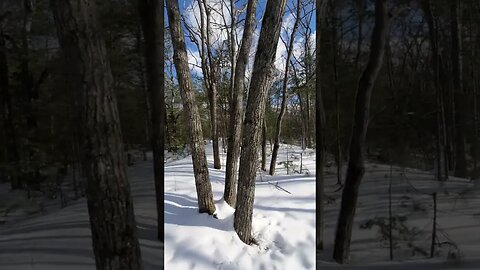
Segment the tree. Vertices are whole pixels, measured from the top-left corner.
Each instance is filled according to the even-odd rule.
[[[298,28],[301,18],[302,1],[298,0],[296,8],[296,15],[295,20],[290,37],[288,45],[285,42],[285,46],[287,47],[286,55],[287,53],[282,90],[282,99],[280,107],[280,111],[276,123],[276,127],[274,137],[274,144],[271,159],[269,174],[274,176],[277,160],[277,156],[279,148],[281,128],[283,118],[285,113],[287,102],[288,96],[287,92],[288,84],[288,79],[290,63],[293,52],[293,49],[296,32]]]
[[[60,44],[71,75],[70,81],[79,102],[79,112],[82,128],[82,147],[87,183],[87,199],[92,235],[92,240],[97,269],[141,269],[142,265],[139,245],[137,237],[133,207],[126,170],[125,157],[116,98],[114,94],[112,75],[109,62],[106,57],[105,43],[97,22],[95,1],[83,0],[51,0],[51,4]]]
[[[193,165],[199,210],[200,213],[207,213],[211,216],[215,211],[215,206],[213,202],[213,196],[209,177],[208,166],[205,153],[205,149],[199,113],[196,104],[190,75],[188,65],[188,59],[182,26],[181,25],[179,8],[177,0],[167,0],[166,3],[169,25],[170,34],[173,47],[174,61],[180,92],[182,99],[185,117],[188,127],[190,148],[191,147]]]
[[[226,167],[224,199],[230,206],[235,207],[236,199],[237,178],[236,175],[238,167],[238,161],[240,153],[240,144],[241,126],[243,118],[242,116],[243,96],[244,91],[246,67],[247,67],[250,49],[252,41],[253,32],[255,28],[255,15],[257,0],[249,0],[247,4],[247,11],[242,39],[241,45],[235,67],[235,71],[233,79],[233,88],[230,103],[230,117],[229,128],[230,130],[228,138]]]
[[[465,146],[465,131],[466,126],[465,122],[466,118],[464,106],[466,106],[464,99],[465,93],[464,94],[463,71],[462,46],[462,34],[461,30],[462,28],[461,19],[460,0],[450,0],[451,18],[451,28],[452,44],[451,48],[453,78],[454,94],[454,100],[455,106],[454,110],[455,114],[455,148],[456,152],[455,155],[456,159],[455,168],[455,176],[463,178],[467,176],[467,166]]]
[[[0,15],[0,92],[2,100],[2,119],[3,117],[5,135],[7,143],[7,160],[9,163],[11,182],[12,189],[17,189],[22,187],[21,179],[19,174],[21,170],[20,165],[20,156],[19,158],[17,139],[15,128],[13,122],[12,106],[9,83],[9,66],[7,58],[7,49],[5,45],[5,40],[3,28],[4,21],[8,15],[6,12]]]
[[[343,263],[348,259],[352,229],[359,189],[361,181],[365,172],[365,144],[369,118],[370,104],[370,99],[375,82],[382,65],[385,51],[386,38],[388,31],[389,15],[387,8],[386,0],[375,0],[375,24],[372,35],[369,60],[367,65],[360,78],[356,93],[353,125],[350,140],[348,165],[345,183],[342,197],[340,213],[338,218],[333,257],[339,263]]]
[[[444,69],[441,65],[440,45],[438,38],[438,28],[432,12],[432,2],[429,0],[424,0],[421,2],[429,30],[429,34],[430,46],[432,54],[431,58],[433,79],[433,85],[435,89],[437,110],[436,115],[436,124],[437,128],[436,137],[436,151],[437,158],[436,162],[437,170],[437,180],[442,181],[448,179],[448,172],[447,143],[447,129],[445,117],[444,90],[443,90],[444,86],[441,85],[440,80],[441,74],[444,74]]]
[[[316,97],[317,101],[315,106],[316,110],[316,144],[318,156],[316,160],[316,195],[317,193],[316,204],[316,248],[322,251],[323,247],[324,214],[324,173],[325,151],[325,135],[326,129],[325,110],[322,95],[322,83],[319,76],[317,76],[316,85]],[[325,18],[329,0],[317,0],[316,4],[318,8],[316,10],[317,14],[316,18],[320,31],[317,31],[316,35],[316,45],[317,49],[316,54],[316,69],[317,73],[320,72],[321,54],[321,43],[322,31],[324,31],[325,23]]]
[[[154,0],[139,0],[138,3],[140,17],[142,22],[142,26],[145,39],[145,58],[147,73],[147,81],[148,89],[150,93],[152,130],[151,137],[154,161],[154,171],[156,198],[157,215],[158,239],[163,242],[164,233],[163,208],[164,199],[163,198],[164,188],[163,184],[164,170],[164,143],[165,111],[164,76],[163,32],[164,27],[163,24],[164,19],[163,9],[163,5],[160,1]]]
[[[238,188],[236,209],[234,219],[234,227],[240,239],[246,244],[250,244],[253,240],[251,235],[253,207],[255,188],[255,182],[261,135],[261,127],[265,113],[265,107],[267,94],[272,85],[274,70],[274,63],[286,0],[275,1],[273,0],[268,0],[266,6],[254,62],[252,75],[248,97],[244,123],[243,127],[242,146],[240,160],[240,167]]]

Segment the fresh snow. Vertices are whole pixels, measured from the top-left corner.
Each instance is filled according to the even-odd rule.
[[[313,149],[303,150],[299,147],[288,145],[281,145],[277,161],[281,162],[290,160],[295,168],[289,168],[289,176],[284,164],[277,165],[277,171],[274,177],[258,170],[257,174],[253,215],[253,234],[260,246],[246,245],[238,238],[233,226],[234,210],[223,200],[225,155],[222,154],[222,170],[213,169],[213,156],[211,144],[207,144],[206,148],[210,177],[218,220],[206,214],[199,214],[198,210],[191,156],[165,164],[165,269],[205,270],[218,269],[226,270],[243,269],[315,269],[315,153]],[[302,174],[299,174],[300,164],[302,162]]]
[[[390,166],[368,163],[360,188],[353,228],[351,246],[351,261],[345,265],[338,265],[332,260],[334,237],[341,200],[341,192],[336,185],[336,167],[327,168],[325,189],[328,199],[325,208],[325,249],[317,254],[318,258],[317,264],[320,269],[450,269],[480,269],[480,191],[472,181],[452,177],[442,184],[435,180],[431,173],[418,170],[401,168],[396,166],[392,166],[392,215],[403,215],[407,217],[406,224],[409,229],[416,227],[418,234],[412,242],[420,249],[428,253],[426,257],[417,251],[413,256],[413,248],[409,247],[405,241],[396,241],[398,248],[394,249],[394,260],[390,263],[388,241],[381,241],[377,225],[371,229],[360,229],[360,224],[376,217],[386,217],[388,227],[388,206],[389,198],[388,191],[390,179]],[[458,249],[446,244],[436,248],[435,258],[429,258],[431,240],[433,211],[433,200],[430,194],[437,191],[437,242],[451,242],[457,245]],[[394,237],[399,235],[394,230]]]
[[[94,270],[95,266],[88,213],[85,199],[80,199],[61,209],[53,210],[44,215],[39,215],[16,222],[12,221],[0,226],[0,270],[62,270],[66,269],[73,270]],[[141,247],[144,269],[149,270],[163,269],[163,245],[156,238],[156,208],[153,178],[153,165],[150,157],[149,161],[136,163],[134,167],[129,167],[128,172],[134,203],[138,234]]]

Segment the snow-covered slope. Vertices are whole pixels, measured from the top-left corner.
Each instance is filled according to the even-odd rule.
[[[239,239],[233,228],[233,209],[222,200],[224,188],[224,169],[219,170],[213,169],[213,157],[211,143],[207,147],[207,154],[211,182],[219,220],[198,212],[191,157],[166,164],[165,171],[165,263],[166,269],[204,270],[219,269],[279,269],[315,269],[315,177],[315,151],[310,149],[304,152],[300,158],[301,149],[293,146],[281,145],[278,162],[286,161],[288,155],[293,164],[289,169],[290,175],[287,175],[286,167],[282,164],[277,166],[277,174],[273,177],[259,173],[257,178],[253,217],[253,232],[260,246],[247,246]],[[300,171],[300,163],[302,163],[302,173],[309,171],[310,175],[294,173],[294,170]],[[222,165],[225,166],[225,154],[222,154]]]
[[[20,270],[24,269],[47,270],[62,270],[66,269],[73,270],[91,270],[95,269],[91,240],[90,227],[85,199],[81,199],[63,209],[54,211],[42,216],[32,218],[16,223],[9,223],[0,226],[0,270]],[[153,179],[153,170],[151,161],[138,163],[129,169],[129,178],[131,183],[134,200],[135,212],[143,259],[144,269],[163,269],[163,245],[156,240],[156,221],[155,198]]]
[[[354,269],[480,269],[480,189],[474,187],[474,183],[467,180],[450,177],[450,180],[442,184],[434,180],[434,176],[430,173],[412,169],[405,169],[393,166],[391,173],[389,165],[368,164],[365,176],[361,184],[352,236],[351,249],[351,261],[349,265],[339,266],[332,260],[334,236],[341,199],[341,191],[337,192],[336,179],[333,167],[327,170],[326,193],[329,198],[325,211],[325,250],[318,254],[319,258],[318,264],[321,269],[337,268]],[[360,225],[377,218],[385,218],[386,227],[388,232],[389,192],[390,172],[392,176],[392,216],[406,216],[402,233],[394,229],[394,241],[397,247],[394,251],[394,262],[389,261],[388,233],[386,240],[382,240],[378,225],[368,229],[361,229]],[[437,243],[443,243],[436,247],[436,252],[433,259],[429,259],[433,220],[433,192],[437,192]],[[404,239],[400,240],[401,235]]]

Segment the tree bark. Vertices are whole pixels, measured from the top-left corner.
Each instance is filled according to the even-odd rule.
[[[153,153],[155,191],[156,196],[158,239],[164,242],[164,221],[163,216],[164,200],[163,196],[164,192],[164,138],[165,116],[164,68],[163,40],[164,30],[164,12],[163,3],[156,0],[139,0],[138,5],[145,41],[145,60],[147,72],[147,83],[150,94],[151,110],[151,125],[152,129],[151,138]]]
[[[274,137],[274,145],[271,157],[271,160],[269,172],[270,175],[274,175],[279,147],[280,136],[281,130],[282,121],[285,114],[288,96],[287,92],[288,88],[288,75],[290,64],[290,60],[292,56],[295,37],[300,21],[301,5],[301,0],[298,0],[297,3],[296,16],[289,42],[287,50],[287,54],[284,74],[284,78],[282,86],[282,99],[279,114],[277,118],[276,127]]]
[[[202,63],[202,69],[209,102],[210,121],[214,160],[214,169],[220,169],[221,165],[219,151],[218,126],[217,117],[217,82],[215,66],[211,49],[212,46],[210,36],[210,13],[211,11],[205,0],[198,0],[199,9],[200,9],[201,30],[202,53],[201,51]]]
[[[142,269],[142,264],[140,250],[137,238],[133,207],[127,175],[120,123],[116,99],[114,94],[112,73],[106,55],[105,43],[97,25],[95,1],[85,0],[51,0],[52,7],[60,44],[70,70],[72,85],[75,89],[81,110],[82,140],[82,149],[86,167],[87,179],[87,200],[91,226],[93,247],[97,269]]]
[[[236,209],[234,219],[234,227],[240,239],[245,243],[249,244],[253,241],[251,232],[252,228],[252,219],[255,188],[255,182],[261,131],[261,125],[264,119],[267,94],[272,85],[274,70],[274,64],[279,37],[282,23],[282,19],[286,4],[286,0],[268,0],[266,6],[266,11],[264,15],[254,63],[247,104],[244,124],[243,129],[242,144],[240,160],[240,167],[238,189]]]
[[[264,119],[262,126],[262,154],[261,165],[261,169],[262,171],[266,171],[266,167],[267,151],[267,128],[266,119]]]
[[[316,117],[315,121],[316,129],[316,142],[317,154],[318,156],[316,160],[316,192],[317,196],[316,201],[316,250],[323,250],[324,219],[324,175],[325,148],[325,139],[326,127],[325,110],[322,95],[322,83],[319,76],[317,74],[316,85]],[[326,14],[329,0],[317,0],[316,5],[317,7],[316,12],[316,22],[319,29],[316,34],[316,71],[319,75],[322,57],[321,50],[321,45],[322,31],[324,31]]]
[[[225,182],[224,199],[230,206],[235,207],[236,199],[237,178],[238,162],[240,151],[240,142],[242,119],[243,98],[245,81],[245,74],[249,56],[255,24],[255,15],[257,0],[249,0],[247,4],[247,11],[242,40],[235,67],[235,72],[233,86],[233,90],[230,103],[230,111],[229,134],[227,148],[227,158],[226,163]]]
[[[452,46],[452,59],[453,79],[455,107],[455,154],[456,159],[455,176],[465,178],[467,175],[467,166],[465,146],[465,134],[464,129],[466,128],[465,121],[466,120],[465,109],[466,104],[465,99],[465,94],[463,84],[463,63],[462,54],[461,19],[460,0],[451,0],[451,24]]]
[[[170,32],[173,48],[174,55],[173,55],[182,102],[188,130],[191,150],[199,210],[200,213],[207,213],[211,216],[215,211],[215,206],[213,202],[213,196],[211,186],[209,179],[208,165],[205,153],[205,148],[202,131],[200,115],[196,104],[188,63],[188,59],[183,30],[181,25],[179,9],[177,0],[167,0],[166,3]]]
[[[8,162],[11,163],[11,180],[11,189],[18,189],[22,187],[22,182],[19,175],[20,169],[20,159],[18,147],[18,142],[13,120],[11,96],[10,97],[9,70],[7,55],[7,49],[5,45],[5,41],[2,21],[0,21],[0,92],[2,99],[2,107],[3,111],[2,113],[7,149],[7,154]]]
[[[447,124],[445,114],[445,101],[444,103],[445,90],[440,79],[445,73],[444,69],[440,60],[441,59],[438,38],[438,29],[432,10],[432,4],[431,0],[423,0],[421,4],[427,23],[429,30],[429,37],[432,54],[431,58],[433,79],[434,83],[433,86],[435,89],[437,110],[436,114],[436,124],[437,128],[436,135],[436,151],[437,159],[436,163],[437,169],[437,180],[442,181],[448,179],[448,169],[449,165],[448,154],[448,139]]]
[[[333,257],[339,263],[344,263],[347,259],[348,261],[352,229],[360,184],[364,174],[365,170],[364,164],[365,160],[365,143],[369,118],[370,100],[374,84],[382,65],[385,51],[386,37],[388,32],[389,16],[387,8],[386,0],[375,0],[375,24],[372,35],[371,44],[371,50],[367,66],[360,78],[357,89],[354,113],[354,119],[350,141],[349,158],[348,166],[340,210],[335,238],[334,251]]]
[[[30,65],[30,46],[31,40],[30,36],[32,23],[32,17],[34,9],[34,2],[31,0],[23,0],[24,11],[23,18],[22,40],[21,49],[22,51],[20,67],[21,65],[21,79],[26,101],[24,107],[26,115],[26,120],[27,130],[23,145],[25,147],[22,156],[24,155],[25,163],[24,172],[21,173],[22,177],[26,177],[27,184],[33,182],[37,175],[38,175],[39,169],[35,162],[36,158],[36,151],[32,142],[32,138],[36,135],[37,126],[36,111],[36,102],[38,98],[38,94],[35,90],[33,76]]]

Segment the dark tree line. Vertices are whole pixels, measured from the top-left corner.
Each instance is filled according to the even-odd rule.
[[[97,269],[142,269],[142,263],[127,172],[127,167],[134,163],[134,151],[144,151],[153,150],[154,162],[154,179],[157,197],[158,239],[163,241],[163,174],[165,109],[164,104],[163,23],[163,4],[158,1],[111,1],[101,2],[86,0],[58,1],[54,0],[2,1],[0,12],[0,77],[2,105],[2,155],[0,160],[2,181],[10,181],[12,189],[27,190],[29,198],[45,191],[53,184],[64,198],[63,189],[72,188],[75,192],[72,201],[84,194],[87,199],[93,247]]]
[[[389,162],[396,165],[432,171],[439,181],[448,181],[450,176],[475,179],[479,177],[477,162],[479,158],[478,145],[478,59],[479,18],[474,15],[480,5],[471,1],[395,1],[378,0],[374,1],[317,1],[318,22],[317,43],[317,100],[324,99],[323,103],[317,102],[317,127],[324,127],[317,131],[317,139],[321,144],[325,140],[325,149],[335,157],[339,188],[342,192],[342,199],[335,237],[334,258],[339,263],[348,262],[352,229],[359,190],[364,173],[366,160],[377,162]],[[323,178],[321,172],[317,177],[317,196],[322,197]],[[320,121],[323,110],[325,114],[325,125]],[[342,169],[346,169],[346,177],[342,180]],[[342,168],[344,161],[347,166]]]

